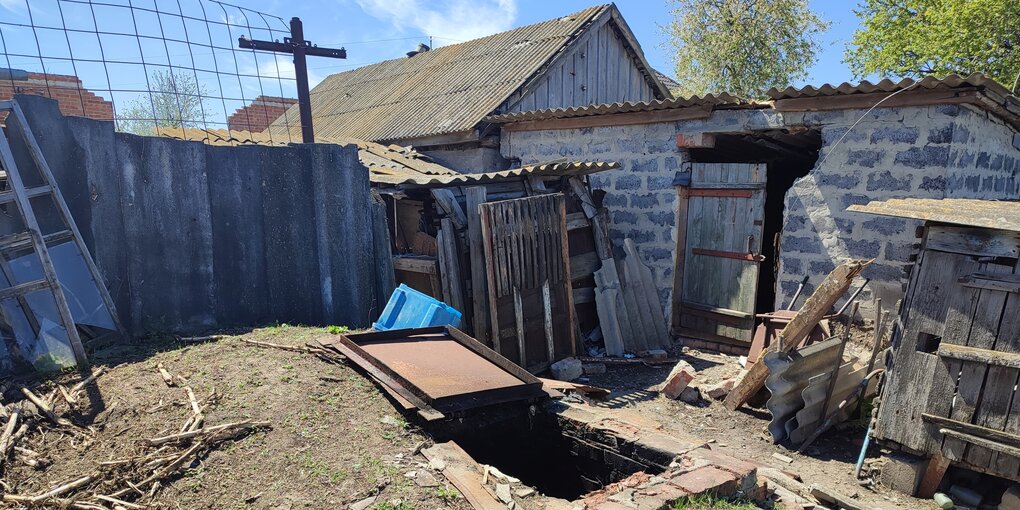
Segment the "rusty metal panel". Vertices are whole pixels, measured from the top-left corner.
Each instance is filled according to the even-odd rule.
[[[429,420],[443,418],[448,414],[501,403],[530,399],[542,396],[541,381],[457,329],[446,326],[333,336],[320,343],[341,353],[384,385],[388,391],[417,408],[422,416]]]
[[[907,198],[882,201],[873,201],[865,205],[852,205],[846,210],[855,212],[914,219],[950,224],[1020,232],[1020,202],[971,199],[940,199]]]

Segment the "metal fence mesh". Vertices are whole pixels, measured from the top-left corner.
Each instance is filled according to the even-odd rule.
[[[58,100],[63,113],[116,121],[117,129],[142,134],[156,134],[162,128],[226,129],[231,126],[257,131],[276,119],[287,125],[287,140],[271,140],[275,143],[299,142],[288,133],[301,132],[298,113],[283,113],[297,98],[294,67],[289,55],[238,49],[238,37],[277,41],[290,36],[288,23],[281,17],[216,0],[19,0],[9,0],[0,14],[0,68],[0,100],[17,93],[40,94]],[[259,98],[259,107],[243,110]]]

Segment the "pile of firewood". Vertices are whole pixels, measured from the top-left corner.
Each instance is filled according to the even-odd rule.
[[[129,457],[98,462],[93,470],[33,495],[14,494],[1,478],[2,502],[15,508],[48,507],[95,510],[145,509],[165,482],[224,442],[267,427],[270,423],[247,420],[210,426],[205,423],[206,412],[217,402],[216,391],[200,400],[184,377],[171,375],[161,364],[156,368],[167,386],[182,388],[191,410],[177,432],[158,437],[138,439],[134,454]],[[94,427],[83,427],[66,418],[81,404],[80,397],[85,388],[103,374],[104,369],[98,369],[89,377],[68,389],[58,384],[47,396],[40,396],[27,388],[20,388],[27,400],[0,406],[0,416],[6,423],[0,436],[0,475],[8,462],[22,463],[36,469],[45,469],[52,461],[29,448],[34,435],[56,433],[69,436],[71,445],[83,450],[96,439],[97,432]],[[58,414],[57,406],[65,408],[65,412]]]

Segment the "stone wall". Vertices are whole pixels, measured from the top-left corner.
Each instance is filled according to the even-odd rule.
[[[250,326],[275,322],[367,326],[380,309],[374,289],[375,277],[368,170],[358,162],[357,147],[315,144],[280,147],[226,147],[115,132],[113,124],[79,117],[61,117],[53,100],[20,95],[18,99],[126,326],[137,336],[152,332],[192,332],[232,326]],[[21,146],[15,145],[19,165],[28,168],[28,157]],[[40,223],[52,225],[52,216],[41,215]],[[0,222],[0,234],[11,226]]]
[[[1013,145],[1014,130],[986,112],[968,106],[935,105],[929,106],[829,112],[781,113],[770,109],[714,111],[708,119],[626,126],[610,126],[560,130],[503,132],[501,148],[504,157],[526,164],[557,158],[619,162],[621,169],[591,175],[592,187],[606,191],[605,204],[611,212],[611,236],[618,247],[626,236],[634,239],[656,278],[662,303],[668,313],[671,299],[675,250],[676,191],[671,182],[690,154],[676,147],[676,134],[693,135],[704,132],[742,132],[798,126],[816,127],[822,134],[820,160],[807,176],[797,180],[785,199],[777,307],[791,296],[803,275],[809,275],[809,293],[839,261],[848,257],[877,258],[864,274],[874,280],[863,298],[882,297],[891,303],[900,297],[906,280],[904,270],[914,249],[916,222],[846,212],[848,205],[899,197],[967,197],[1020,199],[1020,152]],[[860,120],[851,132],[847,129]]]

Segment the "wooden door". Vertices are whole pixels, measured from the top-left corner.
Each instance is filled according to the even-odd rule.
[[[679,303],[679,334],[696,338],[728,343],[747,344],[752,340],[764,217],[766,169],[765,164],[691,163],[689,186],[680,187],[682,207],[686,207],[686,231],[677,233],[685,239],[677,270],[683,273]]]
[[[570,273],[564,196],[559,193],[479,204],[487,278],[491,325],[492,349],[534,373],[544,370],[557,359],[575,354],[575,320]]]

